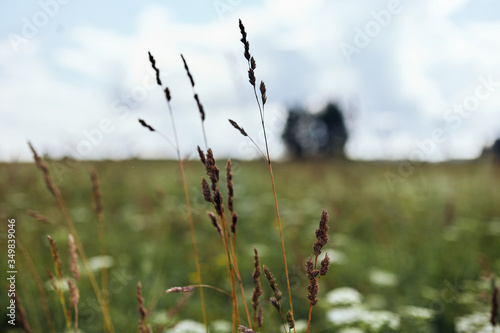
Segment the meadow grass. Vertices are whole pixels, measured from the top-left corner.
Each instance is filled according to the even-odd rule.
[[[95,218],[89,212],[84,190],[68,180],[78,176],[78,168],[55,181],[49,164],[29,145],[53,202],[44,204],[27,200],[32,193],[22,186],[26,175],[18,164],[5,164],[4,188],[19,187],[19,192],[5,198],[7,216],[17,213],[35,220],[21,226],[22,252],[31,280],[21,278],[26,294],[17,297],[19,318],[26,332],[32,332],[28,321],[41,330],[45,324],[51,332],[56,327],[88,331],[130,331],[130,327],[138,327],[140,333],[175,330],[185,324],[180,318],[202,318],[201,331],[207,332],[217,319],[226,319],[226,331],[255,332],[276,331],[281,324],[285,332],[316,332],[359,328],[367,332],[468,330],[467,325],[490,312],[490,325],[495,326],[498,319],[498,290],[493,274],[500,268],[495,245],[500,233],[498,194],[499,169],[486,160],[460,164],[421,165],[395,188],[386,183],[386,172],[399,166],[391,163],[358,163],[341,160],[273,164],[269,152],[265,122],[266,86],[262,80],[258,86],[255,73],[256,61],[251,54],[245,28],[240,20],[239,26],[248,67],[248,79],[253,89],[262,126],[265,147],[259,147],[238,123],[229,119],[230,124],[254,144],[265,160],[259,163],[227,161],[225,187],[213,151],[209,148],[204,125],[205,113],[185,58],[181,55],[200,115],[206,151],[197,148],[207,178],[195,187],[191,180],[199,178],[200,168],[182,160],[169,90],[161,81],[154,57],[149,52],[149,60],[166,98],[174,138],[158,133],[176,150],[180,177],[159,169],[157,163],[140,161],[96,162],[90,167],[90,189],[93,196]],[[52,260],[46,284],[54,290],[58,297],[47,297],[39,272]],[[47,233],[51,258],[43,257],[45,244],[40,241],[39,231]],[[42,300],[42,312],[29,296],[36,288]],[[260,281],[261,265],[271,291],[264,292]],[[202,306],[197,310],[188,300],[195,291]],[[65,255],[56,246],[68,239],[70,253]],[[288,302],[285,307],[279,285],[286,284]],[[253,321],[246,295],[252,286]],[[55,298],[62,305],[61,318],[54,314]],[[158,132],[150,124],[139,118],[140,124],[153,132]],[[267,164],[270,179],[262,176],[262,164]],[[79,259],[84,267],[85,279],[80,280]],[[333,229],[334,242],[329,242],[328,229]],[[272,191],[266,191],[265,178],[270,180]],[[203,213],[209,208],[204,200],[212,204],[214,212]],[[134,285],[135,289],[135,307],[130,301]],[[318,294],[331,290],[322,301]],[[70,276],[62,266],[69,262]],[[96,275],[101,275],[101,286],[97,283]],[[330,227],[327,209],[332,212]],[[56,202],[58,211],[51,209]],[[103,203],[107,195],[112,199]]]
[[[436,311],[429,324],[432,331],[452,331],[456,317],[489,307],[489,294],[477,284],[489,273],[500,271],[498,252],[500,200],[498,172],[488,160],[463,163],[423,164],[392,193],[385,181],[384,172],[396,168],[398,164],[326,161],[274,163],[281,217],[288,223],[284,233],[291,246],[288,255],[296,319],[307,318],[309,306],[304,262],[310,254],[319,212],[324,207],[329,208],[331,224],[329,248],[334,249],[330,272],[320,280],[320,294],[338,287],[351,287],[359,291],[371,305],[397,312],[401,306],[412,305]],[[168,287],[197,283],[189,227],[186,222],[184,194],[175,171],[177,162],[128,160],[119,162],[85,162],[68,174],[57,184],[66,199],[68,209],[89,258],[100,254],[93,213],[93,192],[88,176],[88,166],[93,165],[100,176],[105,215],[106,251],[115,259],[107,274],[114,291],[110,296],[110,315],[117,331],[130,331],[130,327],[137,327],[137,304],[134,287],[141,281],[143,294],[153,327],[174,322],[162,316],[174,307],[182,295],[164,294]],[[46,284],[48,277],[45,272],[53,265],[46,237],[48,233],[65,249],[68,235],[63,216],[46,190],[44,182],[32,164],[0,164],[1,188],[2,215],[14,216],[18,222],[18,235],[31,257],[34,266]],[[262,163],[233,161],[235,201],[239,217],[237,255],[244,285],[249,295],[253,286],[253,245],[258,249],[261,262],[269,266],[282,286],[286,283],[282,258],[275,245],[280,242],[275,223],[275,210]],[[204,283],[226,289],[225,260],[217,233],[206,216],[207,205],[202,198],[198,179],[204,168],[199,162],[186,162],[185,167],[188,190],[192,198],[193,217],[197,224],[197,240]],[[32,327],[48,331],[47,322],[38,298],[39,290],[24,258],[20,258],[19,293]],[[103,319],[90,284],[83,270],[80,282],[80,328],[85,331],[102,331]],[[207,314],[209,322],[222,318],[231,321],[231,306],[226,295],[206,289]],[[266,300],[271,294],[262,280],[264,293],[261,302],[264,307],[264,333],[283,325]],[[56,293],[47,288],[48,307],[55,327],[65,327],[64,318]],[[332,331],[332,325],[326,320],[327,302],[320,297],[312,332]],[[196,292],[178,313],[175,318],[202,318]],[[371,274],[376,269],[390,272],[397,276],[397,284],[382,286],[372,283]],[[53,224],[41,223],[29,215],[28,208],[43,213]],[[417,332],[410,322],[402,322],[401,332]],[[69,262],[69,253],[59,250],[63,263]]]

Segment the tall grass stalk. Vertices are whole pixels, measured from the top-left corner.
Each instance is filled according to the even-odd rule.
[[[175,143],[174,143],[180,170],[184,193],[190,231],[192,240],[195,264],[196,268],[198,283],[201,287],[202,283],[201,271],[199,263],[199,259],[194,227],[190,202],[184,168],[183,162],[181,157],[178,137],[171,105],[170,101],[171,99],[171,95],[168,87],[164,87],[164,91],[169,112]],[[206,312],[203,288],[199,288],[203,321],[207,333],[208,333],[208,324]],[[163,88],[163,86],[160,77],[160,72],[156,65],[156,61],[150,52],[148,52],[150,62],[156,73],[157,84]]]
[[[82,258],[83,263],[93,289],[103,314],[103,318],[108,332],[113,333],[115,332],[110,316],[108,307],[103,300],[102,294],[94,275],[93,271],[90,267],[86,253],[67,209],[67,207],[63,197],[60,191],[54,183],[51,177],[47,163],[39,156],[29,141],[28,144],[33,154],[37,167],[42,170],[47,188],[53,194],[57,201],[67,226],[70,232],[74,236],[76,246]]]
[[[109,307],[109,298],[108,277],[107,268],[104,262],[106,253],[105,248],[104,218],[103,209],[102,198],[102,194],[99,180],[97,172],[94,168],[90,168],[89,172],[91,179],[92,186],[94,197],[94,209],[97,219],[98,238],[100,254],[101,258],[101,288],[103,295],[103,301],[106,307]]]
[[[18,238],[17,245],[24,257],[27,264],[28,268],[34,279],[38,289],[40,295],[40,299],[49,330],[51,333],[55,333],[54,325],[51,319],[49,310],[48,306],[47,297],[41,278],[37,271],[29,253],[24,246],[22,242]]]
[[[277,198],[276,189],[272,166],[270,155],[266,129],[265,124],[264,111],[265,113],[264,107],[267,99],[265,83],[262,80],[260,84],[261,100],[260,101],[257,93],[255,75],[254,71],[256,67],[255,59],[251,55],[249,52],[249,42],[247,41],[245,28],[241,20],[239,20],[239,26],[242,37],[241,41],[244,45],[244,54],[248,64],[249,83],[251,83],[258,107],[265,144],[265,156],[268,164],[274,199],[274,202],[280,238],[283,258],[286,277],[290,308],[291,313],[293,317],[293,306],[289,275],[286,256],[282,227],[282,222],[280,216]],[[252,140],[254,144],[256,143]],[[294,331],[295,333],[295,326]]]

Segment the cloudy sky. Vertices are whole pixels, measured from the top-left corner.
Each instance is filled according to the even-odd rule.
[[[258,111],[247,76],[238,27],[238,18],[243,19],[257,64],[256,79],[265,81],[268,91],[266,121],[274,156],[284,155],[280,137],[288,107],[303,106],[315,112],[330,101],[339,103],[345,111],[350,135],[346,150],[349,156],[358,159],[393,159],[420,158],[430,160],[475,157],[500,134],[500,2],[492,0],[432,0],[268,1],[228,0],[193,1],[101,1],[42,0],[38,1],[1,2],[0,10],[0,160],[27,160],[31,158],[26,143],[29,139],[40,152],[56,157],[69,156],[80,159],[141,157],[146,158],[174,157],[175,153],[165,140],[139,126],[136,118],[143,118],[170,138],[172,131],[163,93],[155,83],[146,52],[152,51],[162,72],[162,79],[172,92],[172,104],[183,156],[195,156],[196,145],[203,145],[198,113],[180,56],[181,52],[188,62],[207,115],[206,125],[209,144],[218,155],[246,158],[256,157],[255,149],[228,124],[227,117],[236,120],[260,143],[262,134],[259,125]]]

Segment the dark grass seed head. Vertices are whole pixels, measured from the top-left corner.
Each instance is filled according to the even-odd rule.
[[[202,184],[202,192],[204,200],[208,202],[213,202],[213,199],[211,193],[210,187],[208,183],[204,177],[202,177],[201,186]]]
[[[160,77],[160,72],[158,68],[156,66],[156,62],[154,58],[150,52],[148,50],[149,59],[152,67],[155,71],[156,75],[156,80],[158,85],[161,86],[162,84]]]
[[[144,127],[145,127],[151,131],[153,132],[156,130],[153,127],[148,124],[143,120],[142,119],[138,119],[139,123]]]
[[[236,122],[230,119],[228,119],[231,125],[240,132],[243,136],[247,137],[248,135],[243,128],[239,126]]]
[[[217,221],[217,219],[215,215],[211,212],[207,212],[208,215],[210,219],[212,224],[216,229],[219,236],[221,238],[223,237],[221,228]]]
[[[330,259],[327,252],[326,252],[325,257],[321,262],[320,275],[326,275],[329,269]]]
[[[194,80],[190,72],[189,68],[185,59],[183,55],[181,53],[182,62],[183,60],[184,67],[190,80],[191,86],[194,88],[195,85]]]
[[[293,329],[295,325],[295,323],[293,315],[291,311],[289,310],[286,315],[286,317],[289,327],[289,329]]]

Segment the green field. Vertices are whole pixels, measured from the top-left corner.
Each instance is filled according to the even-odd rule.
[[[310,255],[322,209],[328,210],[330,217],[330,240],[326,249],[332,259],[330,271],[320,281],[319,304],[313,309],[312,332],[340,332],[347,327],[359,327],[361,332],[454,332],[456,319],[477,312],[485,314],[490,311],[490,276],[500,272],[499,242],[500,234],[500,169],[486,160],[459,163],[421,164],[392,191],[386,180],[386,171],[398,173],[398,163],[333,161],[275,163],[274,168],[279,205],[282,216],[296,320],[307,319],[309,307],[304,263]],[[116,332],[137,332],[138,313],[136,295],[137,282],[142,281],[143,294],[153,329],[189,319],[201,322],[199,295],[197,290],[175,316],[168,317],[182,295],[164,293],[167,288],[197,283],[192,246],[178,166],[177,162],[128,160],[124,161],[81,162],[70,168],[63,162],[49,162],[55,182],[60,188],[88,256],[99,256],[97,221],[93,211],[93,198],[88,166],[94,166],[100,177],[104,203],[106,251],[113,261],[109,270],[111,316]],[[8,218],[16,218],[16,241],[24,245],[45,285],[52,319],[58,332],[64,331],[65,323],[59,299],[48,283],[48,270],[54,271],[47,235],[51,235],[57,242],[65,274],[69,275],[67,242],[68,230],[56,201],[46,188],[41,173],[34,164],[0,164],[0,215],[6,226]],[[266,161],[245,162],[233,161],[235,209],[239,216],[237,228],[237,256],[249,307],[253,285],[253,246],[259,250],[262,263],[269,267],[276,277],[284,295],[282,303],[286,313],[288,303],[279,235],[276,223],[272,190]],[[205,170],[200,161],[186,162],[187,181],[193,211],[203,282],[229,291],[222,243],[206,214],[214,208],[201,197],[200,182]],[[18,250],[15,255],[18,268],[17,291],[32,326],[38,332],[48,332],[47,322],[40,304],[40,294],[24,255]],[[82,332],[103,332],[103,319],[83,266],[80,283],[80,328]],[[350,324],[334,325],[327,318],[332,309],[361,309],[367,314],[397,318],[397,328],[382,319],[380,328],[359,317]],[[204,289],[209,322],[231,321],[231,303],[229,297],[214,290]],[[276,311],[267,300],[272,293],[266,280],[262,275],[264,315],[263,332],[279,332],[281,323]],[[326,296],[328,292],[341,287],[351,287],[362,295],[361,304],[340,306],[329,303]],[[26,213],[30,208],[49,218],[50,224],[38,222]],[[6,227],[2,232],[2,258],[6,258]],[[408,306],[420,307],[423,316],[409,314]],[[217,164],[224,171],[225,161],[221,160]],[[3,328],[9,327],[2,319]]]

